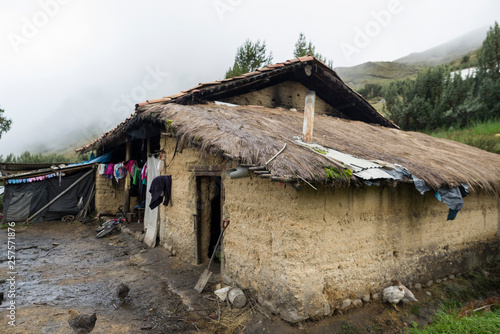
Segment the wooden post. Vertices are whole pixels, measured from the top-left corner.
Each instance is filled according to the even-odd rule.
[[[130,210],[130,190],[125,187],[124,192],[124,196],[123,213],[124,217],[126,217]],[[127,140],[126,144],[126,148],[125,161],[129,161],[131,158],[131,142]],[[132,177],[130,176],[125,176],[128,177]]]
[[[311,91],[307,91],[305,99],[304,119],[303,128],[303,138],[304,142],[308,142],[309,143],[313,141],[313,133],[314,119],[315,99],[316,95],[315,92],[310,90]]]

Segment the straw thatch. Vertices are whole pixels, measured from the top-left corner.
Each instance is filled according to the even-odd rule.
[[[322,156],[293,143],[293,136],[302,136],[303,113],[280,109],[246,106],[233,107],[210,104],[186,106],[172,103],[168,104],[152,104],[141,107],[137,116],[137,122],[155,119],[164,121],[184,143],[194,144],[206,152],[227,155],[244,163],[263,165],[287,143],[287,148],[266,167],[273,175],[285,178],[302,178],[310,181],[325,182],[325,165],[343,169]],[[421,133],[409,132],[321,115],[316,115],[314,125],[314,141],[324,146],[368,160],[379,160],[404,166],[414,175],[423,180],[434,190],[444,186],[454,187],[462,183],[470,184],[472,190],[485,190],[498,193],[500,189],[500,155],[488,152],[453,141],[435,138]]]

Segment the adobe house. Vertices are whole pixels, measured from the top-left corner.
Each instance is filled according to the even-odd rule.
[[[395,276],[404,282],[420,282],[471,269],[499,258],[498,241],[500,225],[500,156],[462,144],[414,132],[404,132],[376,111],[360,95],[353,91],[328,67],[313,57],[303,57],[266,67],[238,77],[201,85],[176,95],[139,104],[134,115],[116,128],[80,150],[86,151],[94,149],[101,153],[117,148],[129,147],[127,155],[132,157],[131,147],[138,144],[128,135],[146,126],[157,129],[148,142],[163,151],[161,175],[172,175],[171,203],[167,206],[160,205],[157,234],[160,245],[190,263],[206,264],[224,218],[231,222],[223,237],[221,274],[231,278],[238,269],[238,281],[243,287],[255,289],[263,305],[287,321],[294,322],[331,315],[347,299],[355,299],[378,292]]]

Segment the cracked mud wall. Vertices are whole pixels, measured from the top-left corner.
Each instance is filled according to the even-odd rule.
[[[118,184],[114,178],[112,180],[108,179],[103,175],[96,173],[96,188],[95,203],[96,211],[100,213],[110,214],[114,214],[118,213],[118,207],[123,206],[124,202],[125,183],[125,179],[119,179]],[[130,212],[132,212],[134,207],[138,204],[138,197],[131,197],[130,206]]]
[[[256,177],[234,180],[224,179],[225,197],[224,218],[231,218],[231,224],[225,234],[225,274],[231,276],[238,269],[238,280],[242,286],[256,289],[267,307],[292,322],[331,314],[345,298],[356,298],[371,293],[378,292],[396,277],[405,282],[417,282],[470,269],[498,256],[497,239],[499,216],[497,196],[473,193],[465,199],[465,205],[454,221],[446,221],[448,210],[446,205],[437,201],[430,192],[423,196],[411,185],[400,185],[396,187],[367,187],[360,189],[347,188],[330,190],[320,187],[317,192],[304,184],[302,192]]]
[[[164,136],[161,140],[161,146],[165,151],[164,158],[166,167],[169,163],[171,164],[160,173],[163,175],[172,175],[171,203],[166,207],[160,204],[159,239],[159,244],[171,252],[184,261],[196,264],[196,239],[193,219],[192,215],[197,213],[196,204],[196,198],[197,194],[195,173],[191,171],[194,167],[200,168],[224,164],[224,159],[208,154],[202,154],[200,150],[196,148],[187,148],[179,149],[173,160],[171,162],[176,144],[176,139]]]

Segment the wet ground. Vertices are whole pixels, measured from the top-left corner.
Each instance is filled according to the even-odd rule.
[[[67,321],[69,309],[73,309],[80,313],[97,313],[97,322],[93,333],[228,333],[232,332],[261,333],[398,333],[415,323],[425,324],[439,305],[439,286],[434,285],[431,297],[423,291],[416,292],[416,296],[420,301],[418,305],[404,307],[399,312],[379,301],[373,301],[359,308],[318,321],[291,325],[282,321],[277,317],[260,310],[258,304],[241,309],[233,309],[225,303],[219,302],[213,293],[221,277],[214,274],[202,294],[198,294],[193,288],[206,266],[193,266],[185,263],[172,256],[163,248],[146,249],[144,245],[127,234],[118,232],[108,238],[95,239],[96,223],[81,223],[45,222],[40,224],[16,226],[12,241],[15,241],[15,267],[9,270],[7,258],[7,240],[9,236],[7,229],[1,229],[2,253],[0,257],[0,280],[16,277],[13,286],[8,280],[0,284],[0,291],[5,293],[5,299],[0,308],[0,333],[72,333]],[[131,289],[124,305],[116,296],[115,288],[122,282],[128,284]],[[8,291],[10,286],[15,287],[15,327],[11,326]]]
[[[95,225],[84,225],[80,223],[46,222],[30,226],[15,226],[15,275],[9,274],[8,263],[3,255],[0,279],[15,276],[16,328],[8,324],[8,303],[10,299],[7,294],[0,310],[0,333],[72,333],[68,323],[68,310],[73,309],[80,313],[97,313],[98,319],[93,333],[198,333],[199,327],[208,328],[213,326],[210,316],[217,303],[207,298],[208,292],[198,295],[193,289],[198,277],[198,267],[185,268],[178,265],[185,265],[161,248],[146,250],[143,245],[126,234],[118,233],[109,238],[95,239]],[[115,288],[122,282],[128,284],[131,289],[124,305],[116,296]],[[2,245],[6,245],[7,230],[2,230]],[[8,281],[2,284],[2,292],[10,286]]]

